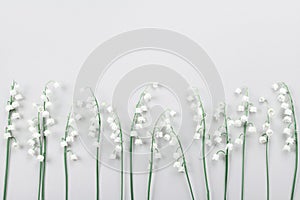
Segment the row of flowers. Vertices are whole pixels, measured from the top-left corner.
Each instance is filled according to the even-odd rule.
[[[230,154],[235,145],[242,147],[242,158],[241,200],[244,200],[245,182],[245,168],[247,137],[249,133],[259,133],[258,141],[265,146],[266,176],[266,199],[270,200],[269,150],[270,140],[273,134],[271,123],[275,112],[266,98],[260,96],[257,103],[265,106],[266,114],[265,121],[259,131],[251,121],[258,109],[255,102],[250,99],[248,88],[237,88],[235,92],[236,96],[242,99],[237,109],[239,117],[234,119],[229,116],[226,103],[222,102],[216,110],[214,117],[219,126],[213,134],[207,132],[207,114],[199,92],[197,88],[192,88],[187,98],[194,113],[195,131],[193,138],[201,141],[201,150],[206,199],[212,199],[209,181],[209,175],[207,167],[207,158],[215,161],[224,160],[224,200],[228,198],[227,194],[230,160]],[[110,156],[111,159],[118,159],[120,163],[120,199],[124,200],[124,158],[125,140],[120,118],[113,106],[99,102],[93,91],[87,88],[90,95],[85,101],[79,100],[75,106],[81,109],[87,109],[92,113],[88,134],[94,140],[96,155],[95,166],[96,184],[96,199],[100,200],[100,159],[101,143],[103,139],[103,123],[108,123],[110,130],[110,138],[114,144],[114,149]],[[60,84],[54,81],[49,81],[45,86],[41,95],[41,102],[32,104],[36,111],[36,115],[28,121],[28,129],[31,134],[31,138],[27,141],[28,147],[28,153],[39,161],[39,175],[37,200],[45,200],[45,178],[47,162],[47,146],[52,127],[57,123],[51,114],[52,106],[51,98],[54,89],[59,88]],[[174,119],[177,114],[174,110],[166,109],[160,115],[155,122],[152,130],[148,131],[148,138],[150,146],[150,152],[147,194],[147,199],[151,200],[151,192],[153,173],[156,159],[162,159],[162,153],[160,149],[162,142],[175,147],[173,167],[185,175],[190,193],[191,199],[195,199],[193,188],[189,175],[188,167],[184,149],[179,135],[174,128]],[[282,121],[286,125],[282,132],[287,136],[283,151],[295,151],[295,162],[290,199],[294,200],[298,169],[298,139],[297,124],[294,103],[291,93],[287,85],[283,82],[272,84],[273,91],[277,93],[277,99],[282,109]],[[141,130],[145,129],[148,113],[150,109],[149,103],[152,98],[152,92],[161,86],[157,83],[151,83],[145,87],[138,100],[130,128],[129,142],[130,168],[130,192],[131,200],[135,198],[133,169],[135,145],[143,145],[145,140],[141,135]],[[10,90],[10,95],[5,108],[8,114],[4,135],[6,142],[6,157],[3,196],[3,200],[7,199],[8,182],[11,148],[19,147],[19,142],[15,135],[16,128],[14,121],[22,118],[19,108],[23,98],[18,83],[13,81]],[[65,186],[65,199],[68,200],[69,188],[68,159],[75,162],[79,159],[77,155],[72,149],[72,144],[78,139],[79,133],[76,121],[83,120],[83,115],[74,112],[73,105],[67,117],[65,129],[60,141],[64,154]],[[232,138],[232,127],[240,128],[242,133],[237,138]],[[218,149],[211,157],[207,152],[207,148],[214,144]]]

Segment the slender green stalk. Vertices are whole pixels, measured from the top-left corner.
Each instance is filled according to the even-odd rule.
[[[228,199],[227,198],[228,179],[229,162],[229,150],[227,147],[225,154],[225,169],[224,186],[224,200]],[[229,138],[228,125],[227,120],[226,105],[224,105],[224,121],[226,133],[226,144],[229,144],[230,140],[229,142]]]
[[[39,179],[38,194],[38,200],[42,199],[41,198],[42,181],[43,171],[43,162],[40,162],[39,171]],[[40,121],[40,113],[38,113],[38,130],[39,134],[41,134]],[[42,141],[39,137],[39,149],[41,155],[43,150],[42,144]]]
[[[44,158],[43,163],[43,167],[42,184],[42,200],[45,200],[45,186],[46,180],[45,182],[46,176],[46,170],[47,154],[47,137],[43,134],[42,133],[43,137],[43,154]],[[46,126],[46,121],[44,117],[42,119],[42,129],[44,133],[44,129],[45,131],[47,127]],[[45,111],[46,109],[46,105],[44,101],[43,106]]]
[[[100,148],[101,147],[97,146],[96,151],[96,185],[96,200],[99,200],[100,198],[100,165],[99,163],[101,159],[100,158]],[[100,144],[101,138],[101,127],[102,125],[100,111],[100,107],[97,99],[94,93],[90,87],[89,89],[90,91],[93,96],[96,106],[97,109],[98,125],[97,143]]]
[[[123,198],[124,194],[124,184],[123,186],[124,182],[124,151],[123,140],[123,136],[121,124],[119,119],[118,117],[120,131],[120,135],[121,151],[120,159],[121,165],[121,175],[120,173],[121,179],[121,186],[120,190],[121,194],[120,199],[123,200],[124,196]]]
[[[152,133],[151,138],[150,156],[150,163],[149,170],[148,181],[147,200],[150,200],[151,198],[151,186],[153,170],[154,151],[155,134],[155,132],[157,128],[157,126],[159,122],[166,112],[170,111],[168,109],[166,110],[162,113],[160,115],[155,123]]]
[[[10,146],[11,142],[10,138],[7,139],[6,150],[6,160],[5,171],[4,186],[3,196],[3,200],[6,200],[7,196],[7,188],[8,178],[9,168],[10,152]]]
[[[134,189],[133,172],[133,144],[134,136],[131,136],[130,134],[130,145],[129,149],[130,157],[130,188],[131,200],[134,200]],[[133,119],[131,126],[131,130],[129,131],[133,131],[137,120],[137,113],[135,113]],[[141,101],[145,94],[146,89],[147,90],[147,86],[141,95],[138,102],[136,106],[137,109],[140,105]]]
[[[6,154],[5,171],[4,183],[3,196],[3,200],[6,200],[7,198],[7,188],[8,182],[9,166],[10,158],[11,142],[12,137],[8,137],[7,139],[6,150]],[[12,111],[9,111],[8,118],[8,125],[12,125],[11,120]],[[10,96],[9,104],[12,105],[13,99],[13,98],[14,97]],[[15,83],[14,81],[13,84],[11,87],[11,89],[14,89]],[[10,133],[11,135],[11,131],[7,131]]]
[[[210,200],[210,189],[209,185],[208,176],[206,160],[206,121],[205,119],[206,115],[203,104],[201,100],[200,96],[197,92],[196,95],[196,96],[200,104],[200,108],[202,113],[202,121],[201,121],[203,126],[202,137],[202,156],[203,170],[205,182],[206,190],[206,199],[209,200]]]
[[[267,140],[265,148],[266,164],[266,174],[267,190],[267,200],[271,199],[270,198],[270,191],[269,193],[270,189],[269,174],[269,151],[268,153],[269,149],[268,151],[269,147],[269,138],[267,135]]]
[[[183,165],[185,173],[189,188],[191,197],[192,199],[193,200],[195,199],[193,191],[191,182],[189,177],[188,170],[186,162],[186,158],[185,157],[183,148],[180,140],[178,135],[174,132],[174,131],[172,127],[172,132],[175,137],[178,143],[179,147],[179,148],[181,152],[183,163]]]
[[[242,174],[241,191],[241,200],[245,199],[244,198],[245,179],[245,164],[246,148],[246,137],[248,122],[246,121],[243,126],[243,140],[242,157]],[[245,114],[248,118],[249,112],[249,103],[247,102],[245,109]],[[247,88],[246,95],[249,96],[248,91],[248,89]]]
[[[66,145],[64,148],[64,163],[65,179],[65,200],[68,200],[69,189],[68,176],[68,167],[67,156],[68,150]],[[65,132],[64,138],[65,142],[68,134],[69,129],[69,125],[71,114],[71,110],[68,116]]]
[[[298,139],[297,125],[297,121],[295,112],[295,108],[292,96],[288,87],[284,82],[283,84],[288,91],[287,94],[288,94],[291,106],[291,108],[293,116],[294,131],[295,145],[295,151],[296,153],[295,158],[294,175],[293,179],[291,195],[290,196],[290,200],[293,200],[294,198],[295,191],[297,179],[298,173],[299,152]]]

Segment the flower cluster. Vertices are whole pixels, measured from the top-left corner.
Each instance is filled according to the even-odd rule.
[[[234,121],[234,126],[239,127],[244,127],[244,132],[240,134],[238,138],[236,138],[235,143],[241,145],[243,144],[244,137],[246,137],[246,133],[247,131],[250,133],[256,133],[256,128],[253,123],[249,122],[249,115],[251,114],[255,114],[257,111],[257,107],[254,106],[254,105],[250,100],[248,92],[248,88],[242,88],[244,89],[238,88],[235,90],[235,94],[239,96],[242,96],[242,103],[239,105],[238,106],[237,111],[243,114],[238,119]]]
[[[226,105],[225,103],[220,103],[218,108],[217,109],[215,116],[218,116],[214,119],[219,120],[222,116],[224,119],[224,121],[222,125],[215,131],[214,136],[214,140],[216,143],[217,144],[221,144],[223,141],[225,146],[224,149],[219,150],[212,156],[212,160],[219,160],[221,154],[225,156],[229,156],[227,155],[233,150],[233,146],[229,132],[229,128],[234,124],[234,120],[227,116],[227,112]]]
[[[9,100],[8,100],[6,108],[5,108],[8,113],[8,123],[5,129],[4,138],[7,139],[12,139],[13,141],[12,146],[16,148],[19,147],[19,144],[13,133],[16,129],[15,125],[13,123],[14,120],[17,120],[21,118],[21,116],[19,112],[18,113],[18,109],[20,106],[19,100],[20,102],[23,98],[23,97],[19,90],[19,84],[14,81],[13,82],[11,86],[10,95],[10,96]]]
[[[259,143],[264,144],[268,142],[270,137],[272,136],[273,132],[272,128],[271,130],[271,124],[270,126],[271,119],[274,115],[274,109],[270,107],[268,102],[266,98],[262,97],[259,98],[259,103],[266,103],[268,106],[267,114],[267,118],[263,125],[262,126],[262,132],[259,138]]]
[[[111,130],[110,139],[115,143],[113,151],[110,156],[110,159],[119,159],[123,150],[124,146],[123,141],[122,129],[120,120],[117,113],[116,113],[112,107],[113,106],[108,106],[107,109],[106,109],[108,113],[107,122],[108,123]]]
[[[95,96],[94,95],[87,98],[86,107],[88,109],[92,112],[93,116],[93,117],[90,118],[90,122],[89,131],[88,135],[93,138],[97,138],[97,142],[95,142],[95,146],[100,146],[98,139],[100,137],[101,127],[101,119],[100,110],[100,106],[105,106],[105,103],[102,104],[104,105],[99,105],[99,103]]]
[[[143,143],[143,141],[138,132],[144,128],[144,125],[147,121],[146,115],[148,111],[148,103],[151,101],[152,97],[151,93],[149,91],[150,87],[148,85],[141,94],[138,102],[135,108],[135,111],[131,127],[130,137],[134,138],[135,139],[134,141],[135,145],[142,145]],[[153,83],[152,86],[153,90],[154,89],[158,88],[158,83]]]
[[[282,120],[286,125],[286,126],[283,131],[283,132],[287,137],[283,150],[286,151],[290,152],[292,147],[295,145],[295,134],[292,134],[296,131],[293,125],[295,125],[296,121],[294,114],[294,109],[293,100],[289,91],[288,88],[285,83],[276,83],[272,85],[273,90],[278,93],[277,99],[280,104],[281,104],[282,112]]]
[[[42,103],[40,104],[33,103],[33,107],[37,110],[37,117],[35,117],[29,120],[28,121],[29,128],[27,129],[32,133],[31,138],[27,142],[30,147],[28,151],[28,152],[31,156],[35,156],[36,158],[39,162],[43,162],[45,158],[44,159],[43,151],[42,149],[44,140],[50,135],[51,135],[51,132],[49,128],[55,124],[55,120],[51,117],[50,110],[52,103],[50,99],[52,92],[52,91],[49,86],[53,86],[53,88],[57,88],[60,87],[60,83],[51,81],[46,84],[41,96]]]
[[[202,102],[197,88],[191,88],[192,94],[188,95],[187,100],[191,104],[191,108],[194,113],[193,119],[196,123],[196,129],[194,134],[194,138],[195,140],[199,140],[204,137],[206,127],[205,120],[206,114],[204,108],[203,102]],[[212,144],[210,135],[208,133],[207,137],[203,138],[205,139],[205,144],[209,146]]]
[[[68,118],[66,127],[65,134],[63,138],[61,138],[60,145],[63,149],[64,147],[69,156],[70,160],[75,161],[79,160],[78,159],[78,156],[72,151],[71,147],[79,135],[77,126],[76,125],[76,119],[79,120],[81,119],[80,114],[76,114],[76,116],[74,113],[70,112]]]

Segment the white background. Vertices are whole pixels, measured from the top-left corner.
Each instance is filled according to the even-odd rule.
[[[39,100],[40,93],[45,82],[50,79],[60,80],[64,85],[63,91],[57,93],[57,109],[53,111],[60,123],[55,127],[56,134],[49,146],[50,156],[47,179],[47,199],[64,199],[63,165],[58,141],[63,131],[65,120],[72,98],[72,88],[81,66],[89,54],[100,44],[113,36],[123,32],[140,28],[151,27],[169,29],[184,34],[201,45],[214,62],[223,80],[228,102],[233,100],[232,91],[239,86],[249,86],[251,95],[255,100],[261,95],[276,99],[270,90],[270,85],[276,81],[286,81],[293,90],[296,103],[300,102],[299,89],[300,16],[300,4],[296,1],[253,1],[249,2],[233,1],[213,1],[205,3],[200,1],[111,1],[107,2],[85,1],[60,1],[48,3],[37,1],[13,1],[0,3],[0,94],[1,109],[0,126],[4,130],[6,119],[4,109],[10,83],[14,79],[21,83],[26,100],[24,104],[24,118],[29,119],[34,113],[30,103]],[[274,120],[274,135],[271,146],[271,199],[280,200],[289,198],[292,178],[294,156],[281,151],[284,141],[281,135],[283,127],[279,118]],[[11,163],[8,199],[12,200],[25,199],[36,199],[38,175],[38,163],[26,155],[26,147],[22,150],[13,151]],[[258,135],[251,135],[248,142],[246,186],[246,199],[265,199],[265,189],[264,148],[257,143]],[[81,155],[81,161],[70,165],[70,200],[94,199],[94,161],[79,144],[76,148]],[[170,167],[157,173],[154,181],[155,187],[153,199],[189,199],[188,189],[183,175],[175,173],[174,169]],[[102,199],[119,199],[119,184],[118,173],[103,166],[101,183]],[[240,170],[241,152],[237,147],[232,157],[230,173],[229,199],[239,199],[240,189]],[[209,162],[210,181],[213,199],[222,199],[223,185],[223,162]],[[191,175],[197,199],[205,199],[201,161],[190,160]],[[146,176],[138,176],[136,199],[145,199]],[[0,138],[0,180],[4,178],[4,163],[5,141]],[[26,141],[29,136],[25,123],[21,122],[19,126],[22,130],[17,133],[20,140]],[[259,112],[257,119],[258,127],[262,123],[264,113]],[[300,190],[297,186],[296,199],[300,197]]]

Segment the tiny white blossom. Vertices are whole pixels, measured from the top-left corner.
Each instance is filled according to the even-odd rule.
[[[212,156],[212,160],[218,161],[220,156],[218,155],[220,154],[215,154]]]
[[[39,155],[38,154],[37,159],[39,162],[43,162],[44,160],[44,156],[43,155]]]
[[[273,90],[276,91],[279,89],[279,85],[276,83],[275,82],[272,86]]]
[[[142,145],[143,143],[143,141],[139,138],[138,137],[135,141],[135,144],[138,145]]]
[[[11,119],[15,120],[16,119],[20,119],[21,117],[22,116],[18,113],[14,113],[11,115]]]
[[[286,109],[287,109],[291,106],[287,103],[285,102],[281,104],[281,108]]]
[[[10,90],[10,94],[11,96],[15,96],[17,94],[17,90],[13,89],[14,90]]]
[[[237,95],[241,94],[242,90],[239,88],[238,87],[235,91],[235,94],[239,94]]]
[[[222,139],[222,138],[218,136],[219,137],[215,137],[214,141],[217,143],[221,143]]]
[[[241,145],[243,144],[243,140],[240,138],[236,138],[235,141],[236,144]]]
[[[240,119],[243,123],[247,122],[248,121],[248,117],[246,115],[242,115]]]
[[[226,146],[226,149],[228,149],[228,151],[232,151],[233,147],[233,144],[232,143],[228,143]]]
[[[202,136],[198,133],[195,133],[193,138],[196,140],[199,140],[201,137]]]
[[[291,135],[291,129],[289,128],[284,128],[283,133],[287,135]]]
[[[7,105],[5,108],[8,113],[9,111],[14,110],[13,106],[11,105]]]
[[[282,103],[285,101],[285,96],[281,94],[279,96],[278,94],[277,100]]]
[[[17,148],[19,148],[19,143],[15,141],[12,143],[12,147]]]
[[[283,151],[286,151],[290,152],[291,150],[291,149],[290,145],[286,144],[285,146],[284,144]]]
[[[113,110],[112,106],[108,106],[107,109],[107,110],[110,114]]]
[[[20,106],[19,102],[15,101],[13,102],[12,103],[12,107],[14,108],[18,108]]]
[[[63,141],[60,142],[61,147],[67,147],[68,145],[68,143],[67,142],[63,140]]]
[[[42,113],[42,117],[46,118],[50,116],[50,113],[47,111],[43,111]]]
[[[273,130],[269,129],[267,129],[266,132],[267,135],[270,136],[273,134]]]
[[[242,125],[242,121],[240,120],[235,120],[234,122],[234,126],[239,127],[243,126]]]
[[[290,116],[286,116],[283,118],[283,122],[289,124],[292,122],[292,118]]]
[[[259,139],[259,143],[264,144],[268,141],[267,140],[266,136],[260,136]]]
[[[46,137],[50,135],[51,135],[51,131],[50,130],[46,130],[45,129],[44,134]]]
[[[245,95],[244,95],[242,99],[243,102],[249,102],[249,97]]]
[[[245,109],[243,105],[239,105],[238,108],[239,113],[240,112],[244,112],[244,108]]]
[[[173,117],[176,115],[176,111],[172,110],[170,112],[170,116]]]
[[[150,101],[152,97],[150,93],[146,93],[144,96],[144,100],[146,101]]]
[[[264,97],[260,97],[259,99],[259,103],[264,103],[266,100],[266,98]]]
[[[137,131],[131,131],[130,134],[131,137],[137,137],[138,135]]]
[[[171,137],[169,134],[166,134],[165,133],[164,138],[166,141],[170,141]]]
[[[34,146],[35,145],[35,141],[33,139],[29,139],[27,142],[28,145],[30,146]]]
[[[275,112],[273,108],[269,108],[268,111],[268,115],[270,116],[274,116]]]
[[[295,141],[295,139],[291,137],[288,137],[286,140],[287,145],[288,144],[292,144],[293,145]]]
[[[282,94],[287,94],[287,89],[285,88],[280,88],[279,93]]]
[[[8,131],[14,131],[15,130],[15,126],[13,125],[8,125],[7,128]]]
[[[252,126],[249,126],[248,131],[250,133],[255,133],[256,131],[256,127]]]
[[[36,152],[35,151],[34,149],[29,149],[28,152],[29,155],[34,156]]]
[[[78,159],[77,155],[72,153],[70,156],[70,159],[73,161],[77,161]]]
[[[249,109],[250,112],[252,113],[256,113],[257,112],[257,108],[255,106],[251,106]]]
[[[291,116],[292,114],[292,110],[290,109],[285,109],[284,114],[287,115]]]
[[[55,124],[55,122],[53,118],[49,118],[48,120],[47,118],[46,124],[49,126],[51,126]]]

